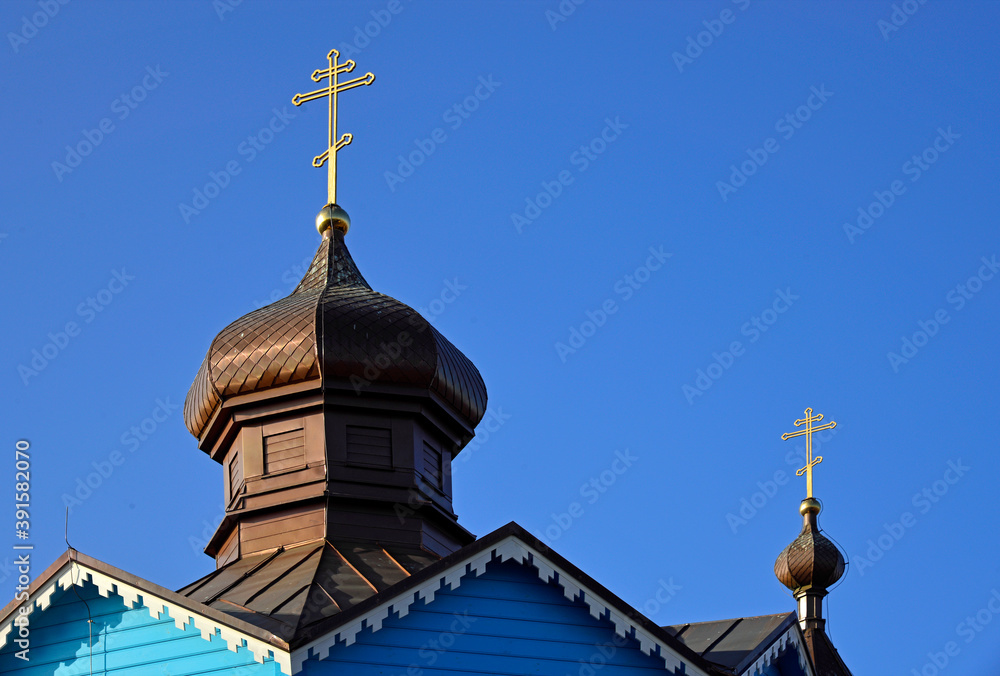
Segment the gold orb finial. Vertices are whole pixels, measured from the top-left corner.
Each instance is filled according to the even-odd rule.
[[[810,497],[805,499],[801,502],[799,510],[801,515],[805,516],[806,514],[810,513],[818,515],[821,510],[821,504],[815,497]]]
[[[339,230],[346,235],[350,226],[350,218],[346,211],[336,204],[328,204],[321,209],[316,218],[316,227],[321,236],[329,238],[331,229],[335,229]]]

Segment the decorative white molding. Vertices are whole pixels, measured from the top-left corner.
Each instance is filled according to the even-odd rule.
[[[790,647],[795,648],[800,668],[809,676],[815,676],[811,664],[807,658],[805,646],[803,645],[798,623],[795,623],[775,640],[760,656],[755,662],[742,672],[739,676],[754,676],[768,666]]]
[[[512,561],[534,568],[540,581],[560,585],[567,600],[584,602],[594,619],[607,619],[613,624],[616,635],[637,640],[643,652],[663,659],[668,672],[682,667],[682,658],[670,647],[625,616],[592,590],[581,584],[535,549],[512,535],[472,558],[459,562],[431,581],[401,597],[390,599],[349,624],[329,633],[298,649],[291,654],[221,623],[104,574],[76,561],[70,561],[43,586],[32,594],[29,600],[29,612],[48,609],[56,591],[92,582],[104,598],[116,593],[128,608],[146,607],[153,619],[161,619],[165,612],[180,630],[191,624],[208,641],[215,635],[225,641],[228,649],[235,653],[241,646],[251,651],[256,662],[261,663],[271,656],[285,675],[290,676],[301,671],[304,662],[311,657],[325,659],[336,645],[352,645],[364,627],[378,632],[392,612],[404,618],[419,599],[431,604],[441,589],[457,589],[466,575],[477,577],[485,573],[487,565],[493,560]],[[791,647],[796,650],[800,666],[808,676],[815,676],[807,657],[798,624],[794,624],[770,645],[740,676],[755,676]],[[0,647],[6,645],[13,629],[13,614],[0,629]],[[688,676],[709,676],[705,672],[685,661],[683,668]]]
[[[191,625],[198,629],[203,639],[210,640],[215,635],[225,641],[229,650],[235,652],[241,647],[250,650],[256,662],[262,663],[270,656],[278,664],[284,674],[291,676],[291,654],[261,640],[244,634],[226,625],[201,615],[88,567],[76,561],[70,561],[50,579],[48,583],[29,597],[29,615],[37,608],[43,611],[50,606],[53,595],[57,589],[67,590],[73,585],[81,587],[89,580],[105,599],[114,593],[122,598],[126,608],[146,607],[153,619],[161,619],[166,612],[178,629],[184,630],[186,625]],[[16,612],[0,630],[0,647],[5,646],[13,628]]]
[[[512,535],[470,559],[459,562],[445,571],[438,577],[406,595],[389,600],[335,632],[331,632],[294,651],[291,656],[292,672],[298,673],[307,659],[314,657],[322,660],[329,656],[332,649],[338,645],[352,645],[363,626],[378,632],[391,611],[405,617],[413,604],[420,600],[430,603],[446,584],[450,590],[458,589],[465,574],[477,577],[485,573],[487,564],[496,559],[503,561],[513,560],[536,569],[539,579],[546,583],[555,583],[562,587],[564,596],[571,601],[581,601],[588,606],[590,614],[597,619],[609,619],[614,625],[615,633],[624,638],[635,638],[645,653],[662,658],[669,672],[682,667],[682,658],[671,648],[623,615],[591,590],[579,584],[571,576],[548,560],[545,556]],[[690,676],[709,676],[705,672],[685,662],[684,673]]]

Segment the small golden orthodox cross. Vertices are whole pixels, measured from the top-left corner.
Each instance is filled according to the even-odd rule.
[[[343,63],[338,63],[340,52],[334,48],[328,54],[328,68],[314,71],[310,78],[316,83],[328,77],[327,86],[305,94],[296,94],[291,101],[297,107],[303,103],[325,97],[329,99],[329,125],[327,150],[314,158],[312,163],[314,167],[322,167],[324,163],[328,162],[328,204],[336,204],[336,152],[353,141],[353,134],[347,133],[337,139],[338,105],[338,93],[363,85],[371,85],[375,78],[374,74],[370,72],[363,76],[342,83],[338,81],[339,74],[352,72],[356,65],[355,61],[349,60]]]
[[[806,408],[805,413],[805,418],[794,421],[795,427],[806,426],[804,430],[782,434],[782,440],[805,435],[806,439],[806,465],[796,471],[796,476],[807,475],[807,498],[813,498],[813,466],[822,462],[822,456],[817,456],[813,459],[811,438],[813,433],[823,430],[836,428],[837,423],[833,421],[817,427],[812,426],[814,422],[819,422],[824,418],[823,414],[812,415],[812,408]]]

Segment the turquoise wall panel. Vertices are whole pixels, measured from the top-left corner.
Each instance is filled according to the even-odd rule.
[[[127,608],[121,597],[113,594],[104,599],[91,583],[55,593],[51,605],[44,611],[37,609],[30,615],[30,662],[15,658],[18,647],[11,641],[0,650],[0,674],[15,676],[61,676],[94,674],[100,676],[147,676],[151,674],[175,676],[225,675],[230,676],[278,676],[281,672],[275,662],[256,663],[251,652],[244,647],[233,653],[219,636],[206,641],[191,624],[180,630],[166,613],[159,619],[154,619],[146,608]]]

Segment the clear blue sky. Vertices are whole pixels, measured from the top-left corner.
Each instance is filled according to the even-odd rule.
[[[931,652],[956,642],[949,673],[994,674],[1000,664],[1000,624],[987,605],[1000,584],[1000,545],[992,532],[997,460],[998,208],[1000,4],[970,2],[584,2],[488,2],[169,2],[13,1],[0,5],[3,88],[0,268],[3,304],[1,481],[10,493],[15,441],[31,441],[32,536],[38,573],[63,550],[63,501],[97,468],[114,468],[71,515],[70,540],[77,549],[173,589],[209,572],[214,562],[191,548],[221,518],[222,475],[184,428],[179,407],[213,336],[233,319],[290,291],[319,242],[312,219],[325,200],[325,172],[309,165],[325,144],[325,105],[291,106],[331,47],[341,46],[376,83],[342,95],[341,127],[355,142],[340,153],[340,202],[354,218],[347,244],[371,285],[419,309],[478,365],[489,388],[491,427],[456,463],[455,492],[460,521],[480,536],[514,519],[660,624],[789,611],[794,602],[772,575],[773,559],[800,529],[796,442],[780,440],[807,406],[840,424],[822,445],[815,479],[822,527],[848,551],[852,570],[829,598],[830,633],[855,673],[919,673]],[[681,587],[667,605],[651,604],[661,580]],[[13,596],[14,579],[1,570],[3,597]]]

